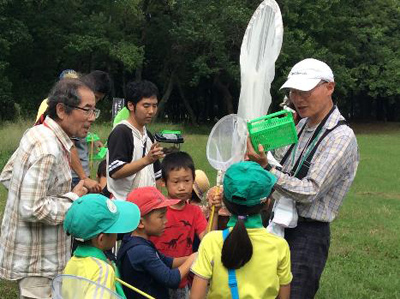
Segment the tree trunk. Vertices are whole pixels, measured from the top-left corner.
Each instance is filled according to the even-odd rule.
[[[141,65],[136,68],[135,73],[135,81],[141,81],[142,79],[143,63]]]
[[[90,52],[88,62],[89,60],[88,70],[88,72],[89,74],[92,70],[92,64],[93,56],[93,52]]]
[[[126,73],[125,68],[122,64],[122,86],[123,96],[126,100]]]
[[[382,121],[386,122],[387,120],[387,99],[381,98],[377,98],[379,99],[376,99],[377,104],[376,107],[376,118],[378,121]]]
[[[232,96],[229,90],[228,85],[223,84],[220,79],[219,75],[217,75],[214,79],[214,85],[217,89],[222,95],[222,102],[223,102],[226,113],[226,114],[230,114],[234,113],[233,105]]]
[[[361,95],[359,99],[361,114],[361,119],[363,120],[370,121],[374,116],[376,119],[376,115],[372,116],[372,102],[373,100],[369,96],[364,93],[361,93]]]
[[[174,85],[174,77],[175,77],[174,73],[172,73],[169,79],[168,83],[167,88],[158,104],[158,108],[157,113],[155,117],[157,120],[161,118],[163,114],[165,109],[165,105],[166,105],[172,92]]]
[[[193,126],[198,126],[194,112],[184,94],[181,84],[179,80],[177,80],[177,84],[178,90],[183,102],[186,109],[188,113],[190,121]]]
[[[396,122],[400,121],[400,100],[395,98],[394,100],[393,107],[393,121],[397,121]]]
[[[145,17],[145,23],[142,30],[141,35],[141,45],[145,46],[145,44],[147,33],[147,28],[150,26],[146,25],[150,22],[150,18],[148,15],[148,8],[150,0],[145,0],[144,2],[143,0],[142,11],[142,12]],[[141,81],[142,79],[143,65],[144,61],[142,61],[140,65],[136,68],[135,73],[135,80],[137,81]]]
[[[350,106],[349,117],[349,121],[350,121],[354,120],[355,116],[354,114],[355,112],[354,113],[355,107],[355,99],[352,91],[350,94]]]

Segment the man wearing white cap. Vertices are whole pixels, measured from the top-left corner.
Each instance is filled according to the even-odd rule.
[[[299,140],[297,144],[276,151],[276,158],[281,161],[282,168],[270,166],[261,145],[259,146],[260,154],[256,153],[249,142],[249,158],[259,163],[277,177],[274,197],[278,199],[282,196],[289,197],[295,201],[299,217],[297,227],[285,229],[285,237],[291,248],[292,270],[294,278],[291,284],[291,298],[314,298],[319,286],[319,280],[327,260],[330,241],[330,224],[335,218],[346,194],[350,187],[355,176],[359,160],[358,148],[356,138],[352,130],[346,124],[344,118],[332,101],[332,96],[335,86],[333,71],[325,62],[310,58],[301,61],[292,68],[285,83],[280,89],[287,89],[289,98],[302,118],[297,127]]]

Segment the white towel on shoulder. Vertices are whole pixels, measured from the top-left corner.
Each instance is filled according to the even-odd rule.
[[[278,236],[284,237],[284,228],[293,228],[297,226],[298,216],[296,207],[296,203],[291,199],[282,195],[276,191],[273,195],[275,199],[275,203],[273,208],[274,216],[267,228],[267,231],[274,234]]]

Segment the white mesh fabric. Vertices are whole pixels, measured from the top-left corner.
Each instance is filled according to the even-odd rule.
[[[59,275],[53,279],[52,286],[52,298],[55,299],[119,299],[123,299],[118,294],[107,288],[103,286],[85,278],[77,276],[71,275]]]
[[[247,27],[242,43],[240,56],[241,76],[241,90],[238,111],[238,115],[247,121],[261,116],[267,114],[271,101],[270,89],[275,73],[275,62],[281,49],[283,38],[283,26],[281,13],[278,4],[273,0],[266,0],[262,2],[254,13]]]
[[[226,171],[230,165],[243,160],[246,151],[247,131],[247,126],[245,121],[241,118],[234,114],[232,114],[224,117],[215,124],[209,136],[206,151],[208,160],[211,166],[217,170]]]

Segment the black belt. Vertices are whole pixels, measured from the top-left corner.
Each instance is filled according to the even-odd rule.
[[[298,216],[298,222],[316,222],[323,223],[323,222],[313,219],[300,216]]]

